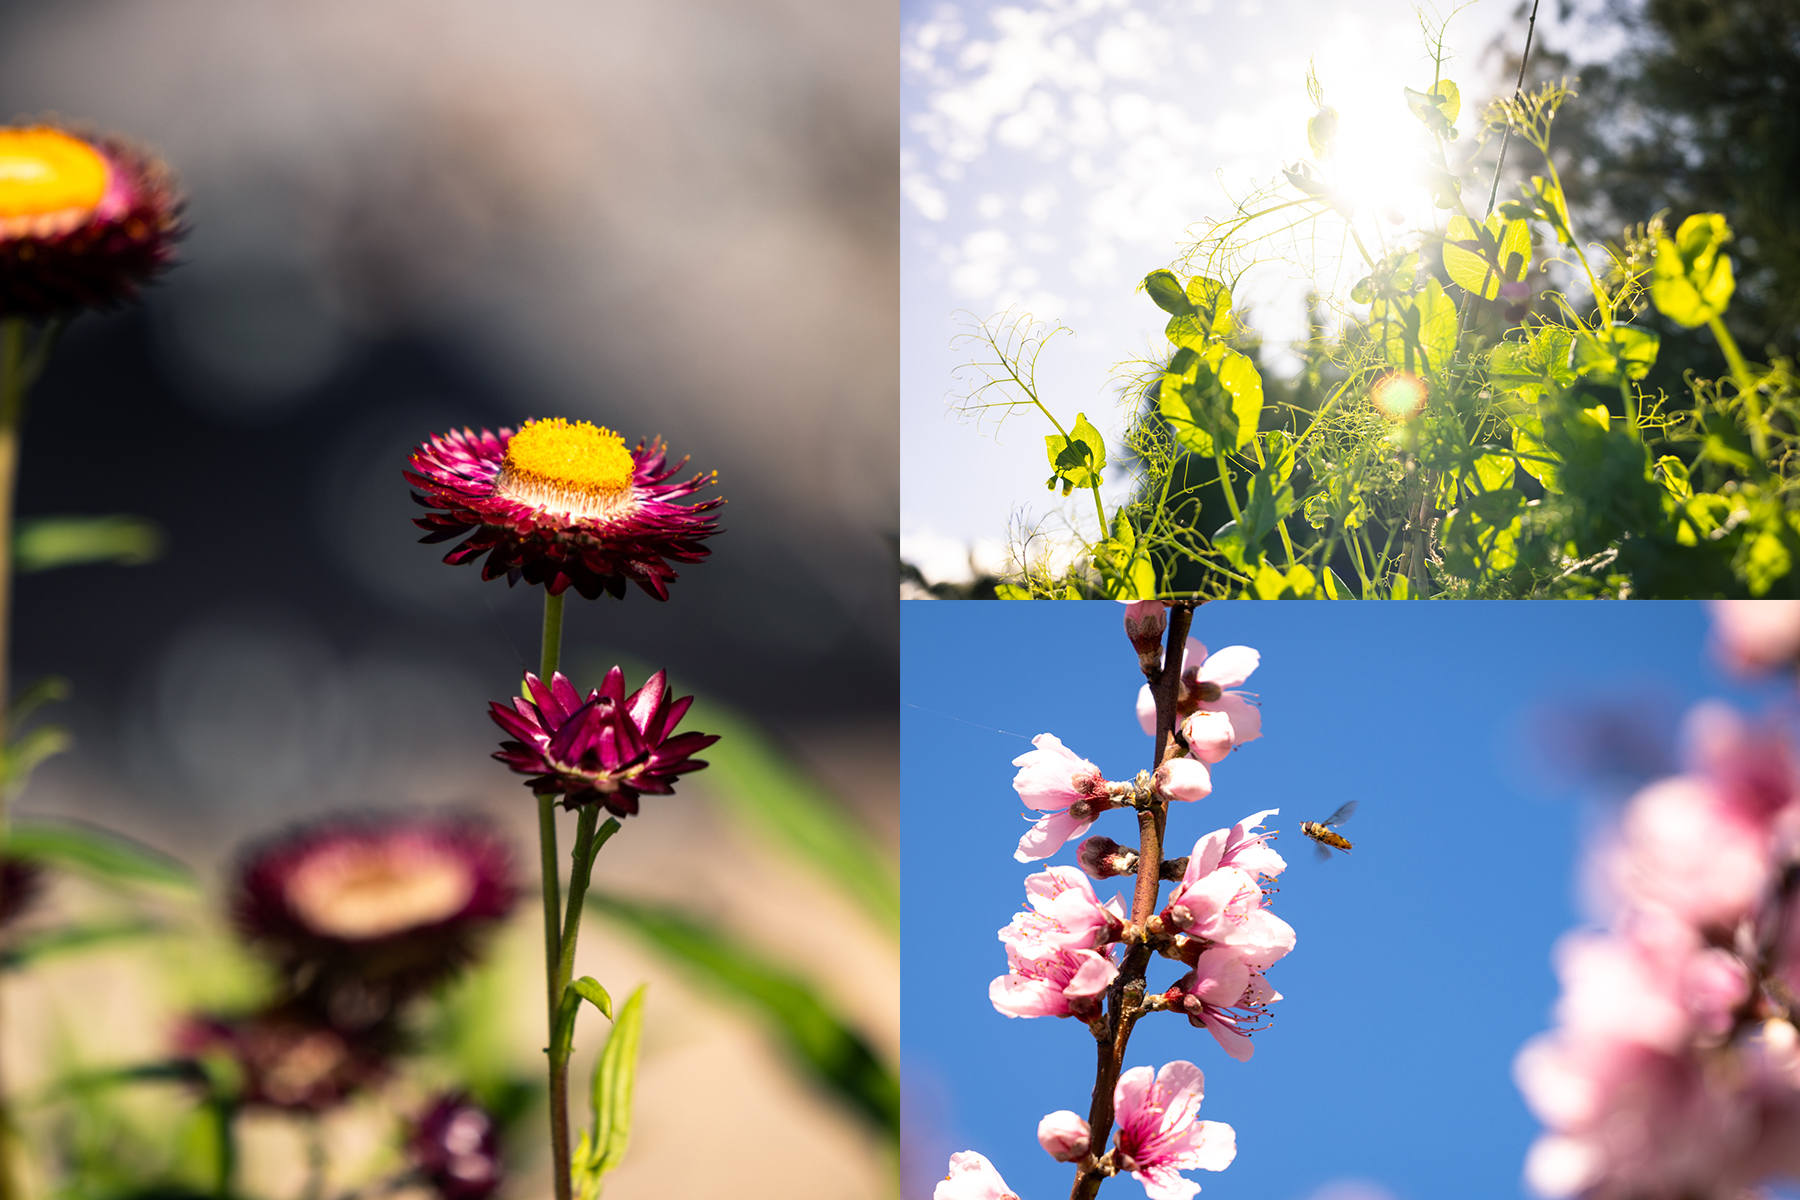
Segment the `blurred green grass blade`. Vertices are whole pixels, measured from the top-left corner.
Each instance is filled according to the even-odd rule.
[[[127,920],[65,927],[44,931],[20,940],[17,944],[0,953],[0,970],[18,969],[50,957],[99,945],[128,940],[161,932],[166,928],[158,922],[142,920]]]
[[[898,1138],[899,1088],[897,1077],[859,1034],[826,1006],[809,986],[756,952],[733,943],[679,911],[590,892],[588,902],[595,911],[618,922],[713,990],[727,992],[755,1006],[782,1037],[799,1066],[814,1080],[847,1102],[856,1112],[887,1137]]]
[[[711,766],[704,779],[710,790],[747,822],[796,851],[846,892],[892,932],[898,931],[900,910],[898,875],[881,847],[845,811],[844,803],[813,781],[807,769],[796,762],[754,725],[716,704],[707,705],[702,720],[697,703],[693,724],[722,739],[702,753]]]
[[[632,1102],[642,1029],[644,1001],[647,985],[640,985],[618,1012],[609,1037],[596,1063],[592,1089],[592,1101],[595,1123],[594,1130],[592,1176],[597,1181],[620,1165],[628,1146],[632,1122]]]
[[[49,758],[70,748],[74,739],[64,727],[53,725],[43,725],[22,733],[0,752],[0,787],[9,798],[20,792],[37,766]]]
[[[131,566],[151,562],[161,554],[166,538],[160,526],[146,518],[126,513],[103,516],[64,516],[21,519],[17,526],[14,555],[17,572],[25,574],[61,567],[108,562]]]
[[[163,853],[127,837],[77,822],[22,818],[13,826],[6,840],[6,854],[68,868],[112,882],[150,884],[190,891],[198,890],[198,880],[187,866]]]

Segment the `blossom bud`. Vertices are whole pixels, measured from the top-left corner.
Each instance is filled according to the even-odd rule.
[[[1157,768],[1153,782],[1158,792],[1169,799],[1185,801],[1199,800],[1209,795],[1212,789],[1209,772],[1205,763],[1193,758],[1176,758],[1165,762]]]
[[[1123,847],[1110,838],[1095,836],[1082,841],[1078,851],[1078,861],[1082,869],[1092,878],[1101,879],[1136,874],[1139,857],[1138,851],[1129,847]]]
[[[1192,756],[1208,764],[1220,762],[1234,749],[1234,735],[1229,716],[1225,712],[1216,710],[1201,710],[1191,714],[1182,724],[1182,732]]]
[[[1167,605],[1160,601],[1135,601],[1127,604],[1124,622],[1125,631],[1138,655],[1140,667],[1147,677],[1155,677],[1160,671],[1162,663],[1162,640],[1167,627]]]
[[[1085,1157],[1089,1151],[1091,1134],[1088,1122],[1072,1111],[1061,1110],[1044,1116],[1038,1128],[1038,1140],[1045,1151],[1058,1161],[1075,1162]]]

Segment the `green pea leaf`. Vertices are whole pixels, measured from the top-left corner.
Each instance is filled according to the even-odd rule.
[[[1105,463],[1105,449],[1102,436],[1083,414],[1078,414],[1078,420],[1070,436],[1050,435],[1046,437],[1046,450],[1053,472],[1046,485],[1053,490],[1060,481],[1063,495],[1068,496],[1074,488],[1088,488],[1099,484]]]
[[[1660,312],[1686,327],[1695,327],[1723,314],[1736,285],[1731,260],[1719,251],[1733,235],[1724,217],[1716,212],[1692,215],[1683,222],[1673,240],[1666,237],[1659,239],[1652,270],[1651,299]]]
[[[1176,276],[1165,268],[1153,272],[1144,279],[1143,288],[1161,309],[1175,316],[1191,315],[1192,306]]]
[[[1577,375],[1601,384],[1617,384],[1622,376],[1629,380],[1642,380],[1654,364],[1659,349],[1660,335],[1653,331],[1615,325],[1609,330],[1579,333],[1574,340],[1573,367]]]
[[[1468,218],[1456,214],[1449,219],[1443,251],[1445,267],[1453,282],[1467,291],[1488,300],[1495,300],[1503,283],[1523,280],[1530,265],[1530,233],[1528,224],[1523,219],[1504,222],[1496,212],[1481,226],[1474,225]]]

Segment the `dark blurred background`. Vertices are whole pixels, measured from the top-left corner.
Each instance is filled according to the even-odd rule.
[[[0,109],[22,120],[49,114],[147,142],[178,171],[189,197],[181,265],[138,308],[76,321],[29,403],[19,504],[20,515],[139,513],[167,530],[165,554],[145,567],[90,566],[23,577],[18,588],[16,687],[46,672],[71,678],[77,751],[44,769],[23,805],[85,814],[210,843],[317,807],[454,798],[496,740],[482,701],[503,696],[536,655],[541,593],[440,564],[443,547],[419,546],[402,463],[430,432],[559,414],[665,440],[692,468],[717,469],[728,504],[709,561],[684,568],[667,605],[641,594],[569,605],[565,664],[602,670],[616,650],[747,710],[828,771],[842,758],[891,765],[896,691],[896,9],[818,0],[576,1],[64,0],[0,4]],[[872,810],[891,800],[892,784],[859,795]]]

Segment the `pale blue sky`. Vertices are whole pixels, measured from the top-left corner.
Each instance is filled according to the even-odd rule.
[[[1034,521],[1056,511],[1041,438],[1054,431],[1036,415],[1011,417],[1003,429],[959,420],[945,403],[970,352],[952,345],[961,322],[1014,308],[1070,326],[1078,336],[1058,340],[1039,366],[1044,396],[1066,423],[1081,411],[1114,442],[1123,421],[1113,377],[1114,365],[1160,351],[1163,316],[1134,288],[1148,271],[1171,264],[1195,221],[1229,212],[1226,194],[1277,178],[1282,166],[1306,155],[1307,65],[1314,61],[1328,101],[1343,113],[1343,138],[1364,134],[1363,163],[1374,161],[1412,129],[1400,89],[1429,87],[1433,72],[1414,7],[1405,0],[1365,0],[1353,5],[1306,0],[1027,0],[995,5],[904,0],[902,10],[902,538],[908,558],[953,568],[972,539],[1003,541],[1016,509]],[[1510,0],[1479,0],[1449,23],[1447,74],[1468,92],[1461,123],[1466,130],[1497,66],[1482,53],[1499,30],[1524,38]],[[1259,276],[1248,299],[1260,299],[1259,325],[1274,342],[1298,332],[1303,288],[1285,267]]]

